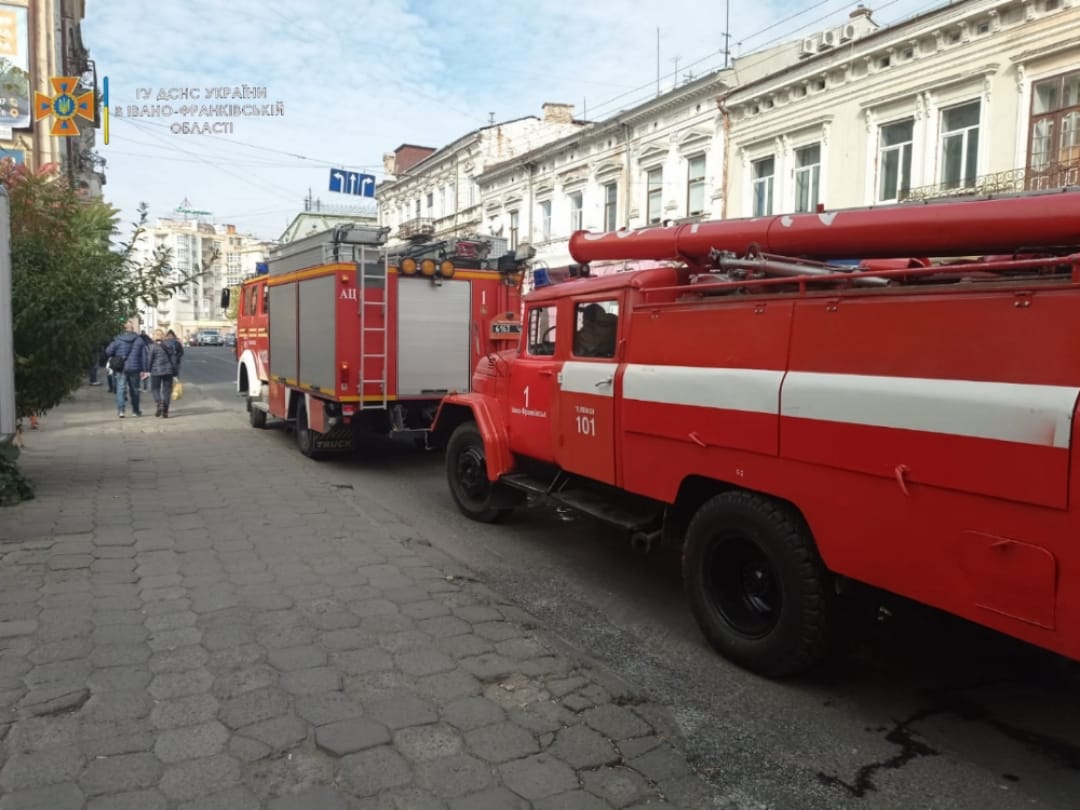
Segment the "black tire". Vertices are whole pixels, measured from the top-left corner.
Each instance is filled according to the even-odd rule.
[[[689,523],[683,554],[684,583],[693,613],[710,644],[723,655],[746,669],[768,677],[782,677],[804,672],[822,661],[830,641],[830,596],[827,571],[821,561],[808,528],[795,510],[767,497],[743,491],[731,491],[715,496],[702,505]]]
[[[308,458],[315,460],[320,460],[321,455],[318,451],[314,449],[314,435],[309,426],[306,411],[305,404],[301,403],[297,407],[295,426],[296,439],[298,448],[301,454]]]
[[[252,401],[250,397],[247,398],[247,409],[251,426],[257,429],[265,429],[267,422],[267,415],[266,411],[252,406]]]
[[[475,522],[494,523],[505,517],[512,509],[492,506],[497,484],[487,479],[485,450],[482,438],[475,422],[466,422],[456,428],[447,444],[446,457],[447,478],[452,497],[461,512]]]

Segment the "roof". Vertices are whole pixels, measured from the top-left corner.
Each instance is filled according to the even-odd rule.
[[[950,13],[954,14],[973,0],[953,0],[949,2],[942,0],[942,4],[925,12],[919,13],[892,25],[883,25],[859,38],[852,43],[853,48],[845,49],[834,48],[820,52],[802,60],[782,71],[772,72],[746,83],[734,87],[719,100],[722,105],[728,98],[773,82],[782,82],[791,80],[791,75],[800,72],[804,67],[817,64],[830,59],[836,59],[838,54],[843,58],[846,50],[849,60],[854,46],[860,46],[873,40],[882,39],[902,33],[906,28],[922,24],[927,20],[936,16]]]
[[[412,179],[417,175],[423,172],[428,166],[437,162],[463,144],[486,130],[495,129],[513,123],[529,119],[541,120],[535,115],[527,115],[479,127],[466,133],[450,143],[439,148],[433,153],[415,164],[393,180],[384,181],[378,188],[385,190],[390,189],[399,184]]]
[[[715,84],[718,90],[727,89],[727,78],[735,74],[732,68],[714,71],[631,108],[625,109],[601,121],[595,122],[584,121],[580,129],[561,138],[547,143],[527,152],[488,167],[477,178],[488,178],[537,158],[554,153],[587,138],[598,137],[640,117],[679,103],[688,96],[693,96]]]
[[[571,296],[582,296],[615,291],[627,288],[638,289],[678,285],[680,269],[676,267],[663,267],[617,273],[609,275],[569,280],[536,289],[527,296],[528,302],[538,302],[559,300]]]

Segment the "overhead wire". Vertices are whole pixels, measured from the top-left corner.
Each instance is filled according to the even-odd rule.
[[[173,148],[194,156],[212,168],[230,175],[246,183],[260,187],[265,191],[280,196],[285,196],[281,187],[250,177],[246,177],[223,166],[217,165],[204,157],[176,144]],[[143,129],[141,123],[137,123],[132,119],[127,119],[130,124],[156,138],[160,137],[156,133]],[[290,199],[294,199],[291,189],[287,194]]]

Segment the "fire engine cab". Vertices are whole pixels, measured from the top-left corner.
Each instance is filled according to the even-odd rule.
[[[669,262],[670,266],[544,285],[526,296],[520,345],[480,360],[470,393],[445,397],[435,427],[446,443],[448,488],[462,513],[478,521],[496,521],[531,495],[625,526],[640,545],[659,540],[683,542],[684,584],[696,619],[714,648],[744,667],[773,677],[796,673],[820,661],[829,647],[844,594],[862,583],[928,604],[1074,659],[1080,659],[1080,465],[1076,416],[1080,370],[1080,190],[712,222],[572,236],[570,248],[574,261],[641,260]]]
[[[470,372],[478,360],[516,340],[520,332],[519,262],[511,255],[488,260],[483,243],[429,245],[391,256],[385,248],[387,229],[347,224],[274,248],[267,263],[240,287],[237,323],[237,392],[245,397],[251,425],[264,429],[271,419],[293,428],[301,453],[316,459],[329,452],[353,449],[362,432],[412,437],[423,443],[443,395],[470,390]],[[227,289],[222,296],[222,307],[230,302]]]

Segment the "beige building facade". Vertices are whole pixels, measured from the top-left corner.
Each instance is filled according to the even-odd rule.
[[[388,247],[392,249],[421,241],[495,234],[485,231],[478,178],[488,167],[515,157],[580,129],[583,123],[574,119],[572,105],[550,103],[543,105],[542,116],[529,116],[476,129],[442,148],[432,149],[406,144],[384,158],[387,179],[377,187],[379,224],[390,228]]]
[[[1073,0],[966,0],[935,9],[909,21],[845,43],[805,48],[805,55],[791,68],[742,85],[719,97],[720,111],[727,121],[729,202],[722,216],[741,217],[893,203],[916,199],[1045,188],[1080,182],[1080,4]]]
[[[559,140],[489,168],[479,178],[486,232],[507,234],[512,247],[526,242],[536,251],[535,264],[557,267],[573,262],[567,247],[573,231],[630,229],[724,217],[729,193],[726,163],[727,121],[716,101],[742,84],[755,82],[792,68],[803,58],[803,41],[782,44],[734,60],[730,68],[711,72]],[[872,35],[878,27],[867,14],[858,14],[842,30],[845,42]],[[621,269],[632,265],[616,262],[609,269]]]

